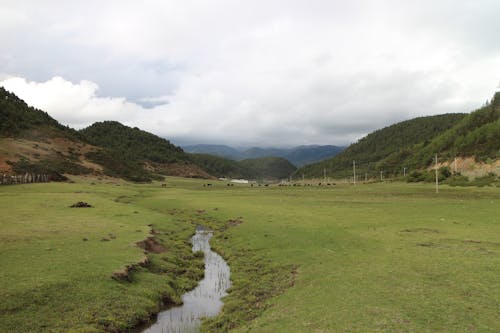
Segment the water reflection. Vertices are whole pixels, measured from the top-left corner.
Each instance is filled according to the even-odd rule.
[[[193,252],[199,251],[203,251],[205,256],[205,274],[204,278],[195,289],[183,295],[183,305],[181,306],[172,308],[159,314],[156,323],[142,333],[175,333],[198,332],[202,317],[213,317],[219,313],[223,305],[221,298],[227,294],[226,291],[230,286],[230,271],[229,267],[222,257],[211,250],[209,243],[212,233],[204,230],[198,229],[192,238]]]

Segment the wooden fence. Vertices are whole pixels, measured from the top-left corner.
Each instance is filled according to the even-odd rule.
[[[49,175],[45,174],[33,174],[27,173],[23,175],[8,175],[6,174],[0,175],[0,185],[10,185],[19,184],[34,183],[47,182],[51,181],[51,177]]]

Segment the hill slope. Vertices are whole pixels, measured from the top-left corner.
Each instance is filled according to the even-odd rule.
[[[29,106],[22,100],[13,94],[0,87],[0,173],[8,173],[22,174],[26,173],[47,174],[53,179],[64,179],[63,174],[85,174],[95,172],[100,172],[102,168],[85,158],[86,153],[99,150],[99,148],[89,144],[84,139],[78,132],[59,123],[44,112]]]
[[[422,143],[414,147],[413,152],[407,159],[407,164],[414,167],[420,167],[429,165],[432,160],[428,158],[434,153],[438,152],[441,158],[446,160],[456,157],[473,157],[478,161],[484,161],[488,159],[496,159],[500,158],[500,92],[497,92],[491,102],[491,103],[469,114],[465,117],[453,127],[435,137],[428,143]]]
[[[339,178],[347,177],[352,175],[352,169],[353,159],[357,164],[359,174],[366,174],[373,177],[377,175],[381,166],[378,164],[383,161],[385,169],[390,168],[392,173],[402,168],[402,163],[407,156],[408,152],[418,143],[422,143],[426,144],[441,133],[451,128],[466,116],[465,114],[444,114],[444,115],[421,117],[401,122],[376,131],[367,135],[356,143],[346,148],[343,152],[332,158],[324,161],[306,166],[297,170],[296,175],[304,175],[309,178],[316,177],[323,177],[324,169],[329,176]],[[395,160],[388,159],[395,154],[400,154]]]

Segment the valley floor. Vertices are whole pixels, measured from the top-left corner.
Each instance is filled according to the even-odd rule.
[[[500,332],[500,188],[478,188],[442,187],[437,196],[431,184],[380,184],[338,185],[334,187],[251,187],[245,184],[229,187],[223,182],[214,182],[208,187],[200,180],[168,178],[166,189],[158,183],[143,185],[123,183],[109,184],[82,178],[71,184],[37,184],[0,187],[0,299],[0,332],[94,332],[123,330],[143,320],[159,308],[159,297],[175,302],[183,291],[193,287],[200,274],[200,258],[190,253],[189,238],[198,223],[216,230],[212,245],[230,263],[233,286],[222,315],[205,323],[205,331],[267,332]],[[143,260],[144,252],[134,244],[151,235],[151,227],[166,250],[161,253],[148,253],[149,264],[135,268],[126,282],[111,279],[112,272]],[[78,201],[86,201],[95,207],[73,209],[67,207]]]

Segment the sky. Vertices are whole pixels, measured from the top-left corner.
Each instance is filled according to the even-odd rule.
[[[0,85],[13,92],[30,104],[47,112],[61,123],[80,129],[97,121],[114,120],[146,130],[180,144],[213,143],[241,146],[271,146],[280,147],[310,144],[346,145],[379,128],[414,117],[454,112],[470,112],[484,104],[498,89],[500,81],[500,44],[498,39],[500,4],[498,0],[261,0],[182,0],[108,1],[0,0]]]

